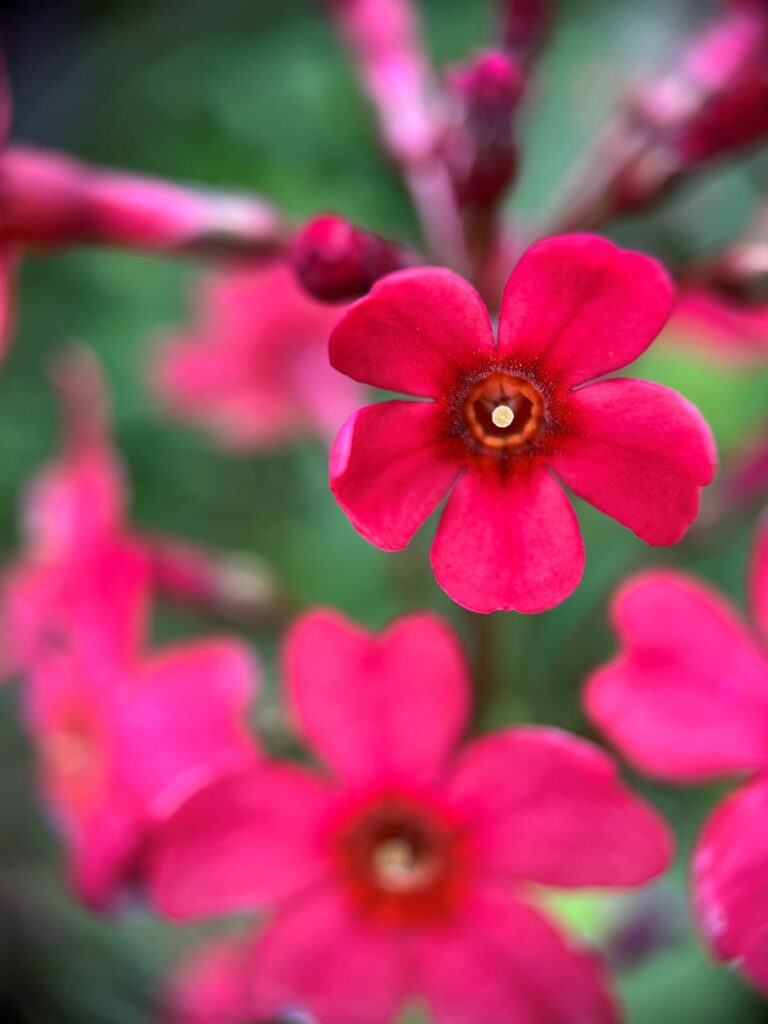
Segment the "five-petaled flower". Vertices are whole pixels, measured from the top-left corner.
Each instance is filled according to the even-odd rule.
[[[731,606],[710,587],[679,573],[652,570],[625,583],[614,600],[613,618],[623,646],[619,656],[592,676],[586,694],[587,709],[595,722],[639,769],[670,782],[693,782],[749,772],[751,780],[723,802],[706,824],[693,859],[694,898],[700,926],[719,959],[738,962],[755,983],[768,993],[768,736],[768,522],[764,522],[756,545],[751,589],[758,632],[752,634]]]
[[[360,381],[431,401],[391,401],[361,409],[345,423],[331,451],[331,489],[358,532],[386,551],[402,548],[450,490],[432,549],[432,565],[438,582],[455,601],[473,611],[515,610],[534,613],[557,605],[577,587],[583,571],[584,549],[573,507],[554,474],[577,495],[626,525],[651,545],[677,543],[697,513],[700,490],[713,476],[714,448],[708,428],[696,410],[677,393],[653,383],[621,378],[594,381],[636,359],[651,343],[669,317],[673,296],[668,276],[657,262],[593,236],[573,235],[541,241],[526,252],[511,273],[502,299],[496,345],[488,312],[472,287],[447,269],[429,268],[393,273],[352,306],[331,334],[330,353],[333,366]]]
[[[331,611],[314,611],[295,623],[285,645],[283,665],[291,710],[300,731],[326,768],[311,770],[281,761],[262,761],[196,792],[164,825],[153,850],[150,887],[162,912],[179,919],[253,908],[270,912],[265,929],[255,940],[251,956],[251,1009],[257,1019],[297,1009],[334,1024],[384,1024],[414,1000],[424,1002],[440,1024],[506,1024],[511,1020],[544,1020],[557,1024],[610,1024],[618,1014],[598,960],[566,939],[530,904],[532,883],[566,887],[639,885],[663,871],[670,856],[670,836],[659,816],[623,785],[610,758],[590,743],[554,729],[517,726],[456,748],[467,723],[469,686],[463,658],[455,637],[441,620],[426,612],[402,618],[381,635],[371,635]]]
[[[155,389],[173,414],[205,426],[226,447],[242,450],[272,447],[311,432],[330,439],[360,399],[360,389],[327,365],[327,339],[341,308],[317,302],[298,285],[288,263],[274,263],[219,273],[203,281],[199,288],[197,320],[191,329],[179,332],[159,353],[152,372]]]

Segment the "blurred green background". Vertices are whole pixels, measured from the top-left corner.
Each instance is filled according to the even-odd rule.
[[[144,383],[153,338],[184,318],[198,267],[129,254],[93,250],[27,258],[21,277],[20,313],[14,348],[0,378],[0,555],[9,557],[17,544],[16,507],[22,482],[56,449],[57,414],[45,368],[66,338],[82,338],[100,354],[114,394],[115,432],[133,481],[135,523],[226,549],[266,555],[303,604],[333,604],[376,628],[405,609],[429,606],[445,614],[464,635],[473,658],[481,641],[494,658],[492,695],[483,708],[482,727],[518,720],[547,722],[587,732],[578,701],[584,674],[613,650],[604,610],[612,588],[630,570],[653,563],[676,564],[713,581],[740,603],[755,507],[692,533],[676,550],[650,550],[620,526],[581,505],[588,560],[584,584],[563,606],[536,618],[496,614],[481,626],[452,604],[435,585],[426,558],[432,526],[403,554],[382,554],[355,534],[326,489],[326,454],[318,442],[306,441],[280,453],[242,457],[223,456],[204,435],[164,420]],[[14,138],[69,150],[84,158],[172,178],[261,191],[297,217],[331,208],[384,233],[415,238],[415,225],[405,194],[378,151],[372,117],[326,23],[310,0],[185,0],[184,4],[158,0],[26,0],[1,7],[15,96]],[[0,694],[0,1021],[42,1024],[135,1024],[151,1020],[156,981],[200,930],[158,924],[138,908],[116,921],[100,921],[77,907],[62,885],[56,846],[34,794],[28,748],[18,725],[16,691],[8,686]],[[514,214],[530,218],[548,207],[558,186],[629,80],[676,54],[688,27],[714,7],[694,0],[563,0],[555,38],[544,57],[526,123],[523,178],[509,205]],[[638,782],[673,823],[682,843],[679,864],[648,905],[670,933],[663,947],[621,974],[630,1024],[750,1024],[768,1019],[765,1008],[729,970],[709,965],[687,922],[684,854],[717,793],[648,786]],[[768,159],[758,154],[732,168],[710,170],[651,216],[615,224],[615,238],[672,260],[713,247],[747,225],[758,194],[768,185]],[[700,405],[715,429],[724,463],[768,421],[768,374],[725,367],[711,359],[660,344],[636,373],[675,386]],[[431,50],[440,63],[457,60],[493,39],[493,4],[488,0],[434,0],[423,4]],[[602,939],[628,911],[626,901],[580,897],[561,906],[589,935]],[[162,608],[157,625],[158,640],[213,628],[198,617]],[[249,634],[266,663],[272,694],[277,636],[266,632]]]

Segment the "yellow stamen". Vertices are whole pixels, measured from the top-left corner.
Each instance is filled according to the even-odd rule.
[[[498,405],[493,410],[491,416],[492,422],[497,428],[504,429],[510,426],[514,420],[514,412],[508,405]]]

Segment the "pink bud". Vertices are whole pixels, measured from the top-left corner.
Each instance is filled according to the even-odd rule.
[[[524,89],[524,76],[518,64],[511,57],[499,52],[486,52],[467,64],[454,69],[449,78],[455,109],[454,121],[446,136],[446,158],[460,205],[488,207],[494,204],[513,179],[517,168],[517,149],[514,133],[513,116]]]
[[[306,289],[317,298],[327,301],[349,300],[365,294],[377,279],[388,273],[417,263],[417,256],[405,248],[380,236],[360,228],[339,216],[327,214],[316,217],[305,226],[294,241],[292,255],[295,272]]]
[[[253,256],[271,255],[283,248],[287,232],[277,212],[262,200],[197,191],[154,179],[94,169],[67,156],[23,146],[12,146],[5,150],[0,161],[0,239],[34,245],[48,245],[100,243],[155,250],[203,255],[232,253]]]

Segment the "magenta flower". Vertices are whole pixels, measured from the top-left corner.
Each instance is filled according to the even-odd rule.
[[[164,826],[153,854],[152,885],[158,906],[171,917],[186,918],[252,908],[269,910],[268,924],[254,945],[250,971],[252,1012],[257,1018],[291,1010],[305,1010],[321,1021],[349,1024],[387,1024],[406,1003],[424,1000],[439,1024],[543,1019],[559,1024],[608,1024],[618,1017],[598,961],[561,936],[529,902],[531,883],[566,887],[639,885],[664,870],[670,856],[670,837],[661,818],[622,784],[610,759],[593,745],[552,728],[524,727],[502,731],[456,749],[467,722],[469,689],[464,660],[452,632],[430,613],[406,616],[380,636],[371,635],[331,611],[315,611],[296,623],[286,643],[283,664],[291,711],[306,741],[326,766],[323,770],[266,760],[194,794]]]
[[[671,571],[650,571],[627,582],[614,599],[613,619],[623,647],[617,657],[590,678],[585,701],[592,719],[640,770],[672,782],[692,782],[748,772],[752,779],[723,802],[709,820],[699,840],[693,862],[694,901],[701,930],[720,959],[737,962],[754,982],[768,993],[768,893],[764,884],[768,873],[768,661],[765,644],[768,639],[768,523],[764,522],[756,547],[752,583],[753,606],[760,634],[753,633],[724,598],[701,582]]]
[[[654,261],[593,236],[575,235],[541,241],[522,257],[508,279],[500,310],[498,340],[495,344],[489,314],[474,289],[447,269],[429,268],[392,273],[347,312],[330,337],[332,365],[357,380],[431,401],[392,401],[361,409],[345,423],[331,451],[330,487],[355,528],[373,544],[386,550],[402,549],[449,491],[432,550],[432,565],[438,582],[456,602],[478,613],[501,609],[535,613],[558,604],[576,588],[583,572],[584,553],[577,518],[560,482],[652,544],[677,543],[697,514],[700,488],[711,480],[715,457],[710,432],[696,410],[680,395],[657,384],[623,378],[593,381],[631,362],[647,348],[666,322],[672,303],[672,287],[664,270]]]
[[[252,691],[255,667],[246,648],[233,639],[206,639],[148,655],[139,650],[140,637],[131,635],[136,611],[127,600],[115,608],[122,595],[108,583],[127,570],[122,558],[112,556],[99,598],[110,603],[110,615],[124,618],[125,636],[133,641],[130,649],[108,652],[102,638],[101,650],[61,643],[26,681],[25,693],[29,726],[38,756],[41,787],[68,849],[73,882],[84,901],[100,909],[113,905],[127,885],[140,879],[143,859],[153,830],[191,791],[223,773],[251,761],[256,751],[243,723]]]
[[[744,363],[768,362],[768,303],[754,304],[742,302],[703,288],[687,288],[681,291],[674,313],[669,322],[669,337],[675,341],[682,341],[696,348],[700,348],[729,361]]]
[[[140,620],[149,590],[147,558],[125,521],[127,494],[121,462],[111,443],[106,418],[104,387],[99,368],[87,350],[78,351],[60,365],[57,377],[64,413],[64,437],[61,454],[33,478],[22,500],[20,526],[26,544],[22,555],[4,572],[0,597],[0,644],[5,672],[30,672],[62,634],[79,633],[83,643],[94,646],[100,643],[121,645],[120,635],[125,624],[112,617],[112,604],[100,599],[99,586],[120,587]],[[120,573],[109,568],[112,558],[124,566]]]
[[[174,414],[207,427],[224,445],[238,449],[260,448],[285,442],[308,432],[330,437],[360,400],[360,390],[328,366],[326,345],[330,331],[340,314],[339,307],[325,306],[305,295],[286,264],[275,263],[269,266],[229,272],[207,279],[200,290],[197,320],[191,329],[175,337],[160,354],[153,373],[156,390]]]

